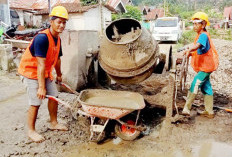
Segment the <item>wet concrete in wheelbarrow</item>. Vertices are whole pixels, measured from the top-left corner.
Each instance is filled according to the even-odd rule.
[[[66,132],[51,131],[47,129],[48,123],[48,114],[46,102],[41,106],[37,120],[36,129],[47,139],[42,143],[33,143],[27,138],[26,133],[27,129],[26,124],[26,115],[28,107],[27,102],[27,96],[18,76],[13,76],[13,73],[7,74],[0,74],[0,156],[23,156],[60,157],[73,156],[100,156],[117,157],[121,156],[138,157],[142,156],[161,157],[231,157],[232,135],[232,114],[222,110],[215,110],[216,115],[214,119],[207,119],[196,114],[196,107],[193,107],[192,114],[185,122],[177,122],[173,124],[167,123],[162,121],[164,111],[161,110],[160,117],[161,123],[157,117],[157,122],[155,122],[157,112],[155,108],[146,108],[152,111],[148,114],[141,114],[141,120],[145,119],[144,123],[151,128],[144,136],[143,134],[137,139],[133,141],[121,141],[112,136],[107,139],[104,144],[97,144],[89,141],[89,130],[90,122],[87,117],[77,116],[77,120],[75,119],[76,113],[71,112],[59,105],[59,121],[67,124],[70,130]],[[221,61],[218,70],[212,74],[211,79],[214,90],[214,104],[218,106],[232,108],[231,81],[231,66],[232,56],[231,41],[217,40],[215,43]],[[73,109],[74,112],[79,106],[74,96],[67,96],[62,93],[61,98],[66,99],[75,105],[76,109]],[[183,96],[186,96],[186,90],[184,93],[178,92],[178,107],[184,106],[184,101]],[[193,78],[194,73],[190,68],[187,80],[188,88]],[[202,95],[199,94],[194,103],[203,104]],[[149,123],[149,119],[154,122]]]

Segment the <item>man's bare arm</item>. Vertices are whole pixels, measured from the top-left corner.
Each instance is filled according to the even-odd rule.
[[[55,66],[55,68],[57,75],[56,81],[58,82],[62,82],[62,78],[61,67],[61,60],[59,57]]]
[[[38,65],[37,69],[37,73],[39,88],[37,93],[37,97],[40,99],[44,99],[46,95],[45,79],[45,62],[46,58],[38,57],[36,57]]]

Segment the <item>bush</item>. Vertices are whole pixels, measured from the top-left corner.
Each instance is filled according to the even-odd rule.
[[[120,17],[120,14],[112,14],[112,21],[114,21],[118,19],[120,19],[121,15]]]
[[[194,41],[196,34],[193,30],[188,30],[190,31],[185,31],[182,35],[182,36],[179,41],[180,44],[186,45],[194,42]]]
[[[87,5],[93,5],[98,3],[98,0],[81,0],[82,5],[86,6]]]
[[[126,6],[127,12],[128,13],[118,14],[112,14],[112,21],[122,18],[133,18],[139,21],[143,20],[142,19],[142,15],[139,9],[137,8],[139,7],[130,6]]]
[[[218,36],[219,35],[217,30],[215,29],[208,29],[208,33],[209,32],[211,36]]]

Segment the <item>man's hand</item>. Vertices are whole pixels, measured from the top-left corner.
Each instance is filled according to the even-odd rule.
[[[46,89],[44,88],[39,88],[37,92],[37,97],[40,99],[45,99],[46,93]]]
[[[62,82],[62,76],[57,76],[56,79],[56,83],[59,84]]]
[[[188,57],[189,59],[190,55],[190,51],[188,50],[187,49],[184,53],[184,55]]]

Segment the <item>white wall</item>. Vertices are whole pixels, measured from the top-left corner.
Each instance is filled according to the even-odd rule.
[[[66,29],[71,30],[84,30],[84,21],[83,14],[81,13],[70,13],[69,15],[69,19],[66,25]]]
[[[42,16],[41,15],[39,16],[33,16],[33,26],[40,27],[42,26]]]
[[[101,25],[100,10],[98,6],[97,8],[93,8],[88,11],[89,12],[79,13],[73,13],[69,14],[69,20],[66,25],[66,29],[71,30],[91,30],[100,31],[101,29]],[[103,12],[104,30],[106,26],[106,21],[111,21],[111,10],[110,12],[107,8],[103,7]]]
[[[99,8],[95,8],[91,9],[87,12],[84,13],[84,21],[85,29],[88,30],[95,30],[99,31],[101,27],[100,27],[101,25],[100,12]]]
[[[18,12],[20,23],[20,25],[24,26],[24,14],[22,10],[16,10],[17,14]]]
[[[1,0],[0,3],[0,17],[2,21],[8,25],[12,24],[11,23],[10,18],[10,13],[9,4],[8,0]]]
[[[89,66],[91,66],[87,63],[93,59],[91,58],[87,58],[86,55],[87,51],[88,53],[88,49],[93,49],[91,50],[96,51],[98,50],[99,42],[98,33],[97,31],[81,30],[77,31],[73,30],[65,30],[61,35],[63,56],[61,58],[62,63],[61,65],[61,69],[63,76],[63,80],[69,84],[74,90],[78,89],[78,90],[82,87],[86,85]]]
[[[31,27],[32,25],[33,27],[33,14],[32,13],[24,12],[24,19],[25,25],[27,25]]]

